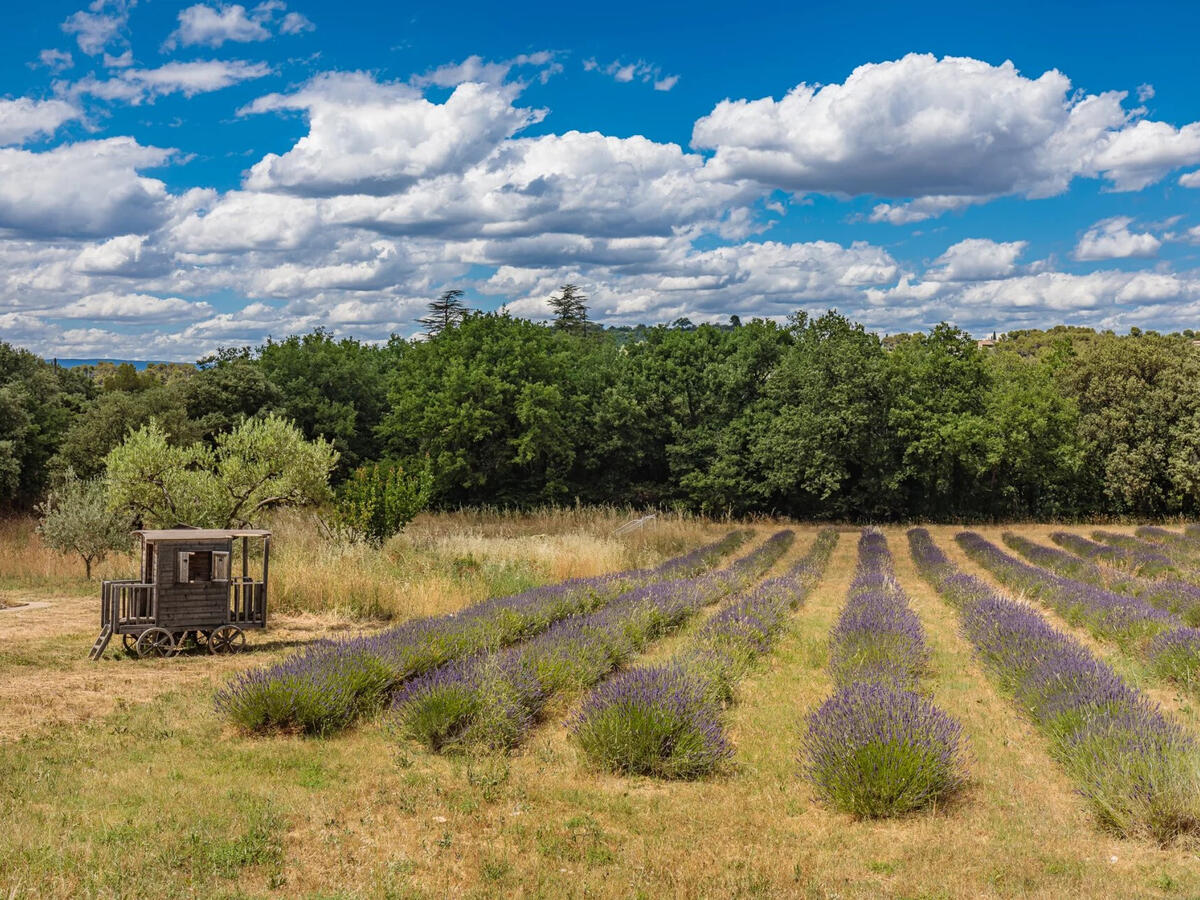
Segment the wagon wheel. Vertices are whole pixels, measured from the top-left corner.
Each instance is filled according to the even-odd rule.
[[[194,642],[197,648],[203,648],[207,646],[210,635],[210,631],[197,629],[192,633]]]
[[[237,652],[245,647],[246,640],[244,631],[236,626],[230,625],[224,625],[211,632],[208,641],[208,648],[212,654],[223,654]]]
[[[152,627],[143,632],[137,639],[136,650],[139,657],[143,658],[151,656],[168,657],[175,655],[178,649],[172,634],[164,628]]]
[[[130,633],[124,633],[121,635],[123,645],[126,652],[130,655],[135,655],[137,652],[136,648],[137,644],[138,635]]]

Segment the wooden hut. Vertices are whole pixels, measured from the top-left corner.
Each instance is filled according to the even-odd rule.
[[[271,532],[257,529],[205,529],[182,527],[170,529],[137,531],[141,547],[140,579],[102,582],[101,631],[88,656],[99,659],[113,635],[121,635],[126,649],[140,656],[173,656],[189,640],[213,653],[234,652],[244,647],[246,628],[265,628],[267,617],[267,581]],[[252,540],[256,550],[261,544],[261,556],[254,559],[259,578],[251,577]]]

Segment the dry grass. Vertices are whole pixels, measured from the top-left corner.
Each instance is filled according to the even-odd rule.
[[[581,510],[568,509],[521,517],[511,513],[466,513],[424,514],[380,551],[363,544],[336,544],[321,538],[311,518],[298,514],[280,516],[272,523],[275,533],[271,572],[271,590],[275,609],[286,612],[323,613],[361,618],[390,619],[444,613],[491,596],[518,592],[538,584],[648,565],[720,535],[728,527],[692,517],[662,516],[643,528],[617,537],[613,532],[632,516],[619,509]]]
[[[104,681],[131,671],[146,673],[134,698],[158,694],[152,701],[127,703],[78,727],[48,726],[0,749],[0,817],[7,823],[0,847],[0,897],[112,896],[494,897],[1162,897],[1200,895],[1195,847],[1162,848],[1102,833],[1048,754],[1044,743],[975,663],[958,631],[957,616],[915,575],[901,529],[887,529],[899,577],[927,631],[933,658],[927,682],[936,702],[963,723],[970,745],[970,783],[948,808],[892,821],[864,822],[823,809],[796,775],[800,720],[830,689],[825,666],[825,637],[840,608],[853,570],[856,532],[846,530],[824,581],[796,616],[776,651],[739,687],[739,702],[730,712],[737,754],[733,773],[689,785],[613,777],[589,771],[565,737],[561,713],[543,724],[520,754],[502,758],[446,759],[392,743],[373,722],[332,740],[248,739],[233,734],[212,714],[209,697],[229,671],[207,659],[104,663]],[[465,547],[481,536],[500,540],[495,553],[516,553],[523,525],[462,519]],[[54,693],[56,661],[45,648],[17,668]],[[443,521],[417,523],[429,553],[453,530]],[[954,528],[934,528],[935,539],[950,551]],[[793,554],[807,546],[815,529],[803,528]],[[118,693],[132,692],[131,682],[114,682]]]
[[[84,563],[78,556],[61,554],[45,546],[36,531],[37,521],[30,517],[0,518],[0,589],[34,589],[45,592],[67,589],[78,591],[87,588]],[[112,554],[102,562],[93,565],[93,577],[98,580],[106,578],[125,578],[136,566],[131,552],[127,554]]]

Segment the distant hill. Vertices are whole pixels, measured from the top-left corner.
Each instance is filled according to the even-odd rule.
[[[143,371],[149,364],[164,363],[168,361],[144,360],[134,360],[99,358],[49,358],[47,362],[55,362],[62,367],[71,368],[87,365],[96,365],[102,363],[109,363],[115,365],[130,363],[137,371]]]

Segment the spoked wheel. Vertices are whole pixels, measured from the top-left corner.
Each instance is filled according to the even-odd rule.
[[[206,647],[208,643],[210,635],[210,632],[206,630],[195,630],[192,634],[194,642],[197,647],[202,649]]]
[[[169,657],[175,655],[178,649],[175,639],[170,632],[162,628],[153,627],[146,630],[138,638],[136,644],[136,652],[140,658],[153,657]]]
[[[224,654],[237,652],[243,650],[246,643],[245,632],[236,626],[230,625],[225,625],[216,629],[209,634],[208,645],[209,651],[214,654]]]
[[[124,648],[127,653],[134,656],[137,652],[137,645],[138,635],[127,633],[123,633],[121,637]]]

